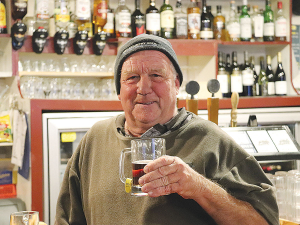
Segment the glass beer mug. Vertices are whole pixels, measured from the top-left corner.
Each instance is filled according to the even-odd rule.
[[[10,225],[38,225],[39,223],[39,212],[35,211],[23,211],[21,212],[16,212],[11,214],[10,217]]]
[[[131,192],[131,195],[136,196],[145,196],[148,194],[141,191],[141,187],[142,188],[138,181],[140,177],[144,175],[144,171],[143,170],[146,165],[150,162],[160,157],[161,156],[166,154],[165,139],[161,138],[147,138],[143,139],[135,139],[131,140],[131,148],[126,148],[122,150],[120,158],[119,171],[120,180],[125,184],[125,188],[126,192]],[[125,155],[127,154],[131,154],[132,174],[132,178],[126,178],[124,173],[124,169]]]

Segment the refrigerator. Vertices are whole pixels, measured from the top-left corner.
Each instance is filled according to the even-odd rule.
[[[76,149],[80,141],[90,127],[92,127],[97,121],[104,120],[122,113],[121,111],[113,111],[109,112],[78,112],[44,113],[42,114],[43,128],[43,158],[44,166],[43,171],[44,183],[43,194],[44,202],[43,200],[44,212],[44,221],[49,225],[54,225],[56,204],[65,170],[68,161],[72,154]]]

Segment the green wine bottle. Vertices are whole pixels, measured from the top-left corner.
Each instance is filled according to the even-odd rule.
[[[252,28],[251,19],[249,13],[248,14],[247,0],[243,0],[242,12],[240,16],[240,30],[241,28],[240,36],[240,40],[243,41],[250,41],[252,36]]]
[[[266,7],[264,13],[264,30],[263,28],[264,35],[263,37],[264,41],[274,41],[275,38],[274,37],[275,28],[274,25],[274,16],[273,12],[271,8],[271,4],[270,0],[266,0]]]
[[[172,7],[169,3],[169,0],[164,0],[164,4],[162,5],[160,9],[161,17],[161,37],[168,39],[172,39],[174,36],[174,12]]]
[[[260,57],[260,72],[258,78],[259,95],[260,96],[268,96],[268,79],[266,74],[265,67],[264,57]]]

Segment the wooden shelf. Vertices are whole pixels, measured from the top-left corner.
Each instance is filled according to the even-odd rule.
[[[247,41],[249,42],[241,41],[237,42],[229,41],[223,41],[218,43],[220,44],[218,45],[243,45],[260,46],[268,46],[272,45],[270,46],[286,45],[291,44],[291,43],[287,41],[283,42],[278,41],[268,42],[251,42]]]
[[[21,71],[20,73],[19,71],[19,76],[36,76],[55,77],[95,77],[104,78],[108,78],[112,79],[114,75],[113,74],[112,72],[90,72],[86,73],[76,72],[39,72],[31,71],[29,72],[25,71]]]

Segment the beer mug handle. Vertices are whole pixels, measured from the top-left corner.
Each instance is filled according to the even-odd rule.
[[[126,154],[131,153],[131,149],[130,148],[126,148],[124,149],[123,149],[120,156],[119,165],[119,176],[121,181],[122,181],[125,185],[126,179],[124,172],[124,162],[126,157],[125,156]]]

